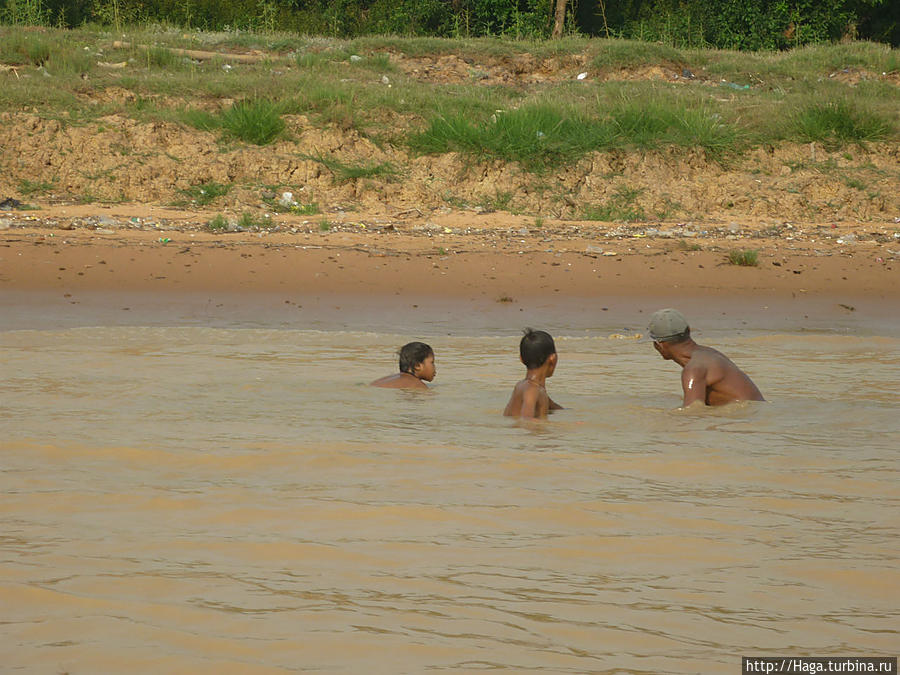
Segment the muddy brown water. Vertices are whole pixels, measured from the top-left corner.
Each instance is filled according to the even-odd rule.
[[[44,296],[3,296],[0,395],[5,411],[0,427],[0,661],[7,672],[150,673],[404,672],[497,670],[563,673],[736,673],[743,655],[895,655],[898,642],[898,393],[900,331],[893,317],[799,318],[789,308],[736,329],[734,318],[698,301],[691,309],[704,341],[719,347],[750,372],[770,402],[691,412],[678,411],[678,370],[627,330],[641,328],[633,305],[580,313],[574,305],[539,308],[556,338],[561,362],[547,389],[566,408],[541,425],[520,425],[499,416],[521,368],[516,357],[519,325],[542,317],[512,307],[433,306],[402,310],[396,305],[319,299],[301,322],[282,301],[219,303],[168,298],[97,298],[79,307],[50,303]],[[426,394],[372,389],[365,383],[394,369],[392,351],[408,339],[425,339],[437,350],[437,379]]]

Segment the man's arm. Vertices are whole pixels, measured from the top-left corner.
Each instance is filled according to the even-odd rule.
[[[548,400],[549,404],[548,403],[549,410],[554,410],[565,409],[560,405],[555,402],[548,396]]]
[[[689,363],[682,371],[683,401],[683,407],[687,407],[698,401],[706,405],[707,378],[707,368],[704,366],[693,366]]]

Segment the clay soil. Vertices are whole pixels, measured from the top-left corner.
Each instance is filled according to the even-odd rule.
[[[479,163],[457,155],[415,156],[399,145],[375,143],[351,129],[316,127],[304,116],[288,117],[289,137],[265,147],[226,145],[215,135],[164,122],[143,122],[115,113],[83,126],[19,111],[0,115],[0,200],[10,196],[32,207],[0,212],[0,290],[55,289],[66,295],[89,289],[232,290],[394,294],[413,292],[516,303],[534,295],[600,296],[604,294],[829,296],[837,307],[852,307],[852,297],[900,298],[900,152],[895,143],[834,150],[804,143],[762,148],[725,163],[709,160],[701,152],[675,151],[594,153],[572,166],[537,176],[513,164]],[[579,70],[581,63],[551,64],[524,60],[505,72],[531,82],[559,76],[559,69]],[[449,78],[464,67],[449,57],[424,64],[394,59],[405,72],[417,77]],[[334,157],[345,165],[395,167],[395,173],[343,180],[314,156]],[[206,208],[191,202],[189,190],[210,181],[234,187]],[[233,223],[247,212],[262,226],[213,233],[206,224],[219,214]],[[676,72],[661,68],[593,75],[602,78],[679,78]],[[285,191],[300,205],[317,205],[314,216],[273,208]],[[749,249],[759,253],[755,267],[729,263],[729,252]],[[127,100],[131,93],[107,88],[87,96]],[[585,208],[606,209],[609,221],[585,220]],[[49,185],[40,193],[22,195],[21,185]],[[485,66],[486,80],[497,75]]]

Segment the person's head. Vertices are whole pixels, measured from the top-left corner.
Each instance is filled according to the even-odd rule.
[[[429,382],[433,380],[436,374],[436,368],[434,364],[434,353],[432,349],[429,345],[422,342],[410,342],[403,346],[399,352],[399,368],[401,372],[408,373],[418,378]]]
[[[548,377],[553,373],[558,359],[553,338],[545,331],[537,331],[527,328],[520,342],[520,357],[522,362],[529,370],[539,368],[547,364],[549,364]]]
[[[648,332],[653,342],[655,349],[666,359],[672,359],[672,348],[691,339],[690,328],[686,319],[678,310],[668,308],[656,311],[651,317],[648,327]]]

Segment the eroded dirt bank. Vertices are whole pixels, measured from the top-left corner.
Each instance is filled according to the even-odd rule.
[[[480,211],[496,210],[544,218],[577,219],[586,217],[647,222],[730,222],[745,219],[770,222],[892,222],[900,213],[900,151],[894,143],[830,152],[814,144],[762,148],[723,164],[707,159],[701,151],[664,150],[644,153],[593,153],[573,166],[540,176],[525,172],[517,164],[476,164],[458,155],[412,156],[406,149],[388,145],[379,147],[353,130],[313,128],[303,116],[287,118],[291,138],[265,147],[223,145],[216,135],[161,122],[144,123],[116,114],[83,126],[21,113],[0,115],[0,195],[39,204],[107,202],[162,205],[191,202],[186,192],[210,181],[231,187],[230,192],[210,205],[225,213],[267,209],[261,195],[290,191],[299,204],[314,204],[325,214],[338,210],[359,210],[372,215],[390,216],[415,208],[425,215],[444,208]],[[347,180],[314,157],[333,159],[345,166],[367,167],[390,166],[392,172]],[[23,196],[22,186],[41,186],[41,193]]]

